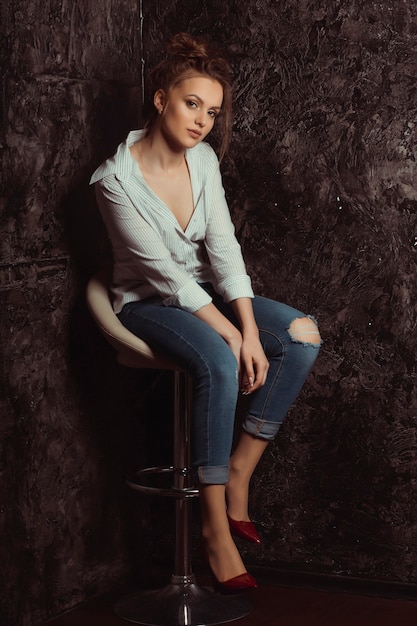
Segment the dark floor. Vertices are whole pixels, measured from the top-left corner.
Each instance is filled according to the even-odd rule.
[[[417,626],[417,600],[369,595],[356,593],[291,586],[276,584],[261,584],[257,590],[247,595],[253,604],[253,608],[247,616],[229,623],[238,626]],[[48,622],[48,626],[119,626],[130,623],[116,616],[113,610],[113,603],[118,598],[113,595],[92,600],[84,605]]]

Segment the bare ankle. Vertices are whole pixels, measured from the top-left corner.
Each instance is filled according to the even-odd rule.
[[[248,484],[241,484],[237,485],[232,482],[227,488],[226,492],[227,498],[228,515],[233,519],[237,521],[249,521],[248,512]]]
[[[215,539],[205,540],[203,546],[207,561],[210,567],[219,581],[225,581],[247,572],[233,539],[229,535],[229,538],[223,537],[218,537]]]

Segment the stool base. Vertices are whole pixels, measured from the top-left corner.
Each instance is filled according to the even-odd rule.
[[[160,590],[140,591],[125,597],[115,604],[114,609],[118,616],[131,622],[148,626],[209,626],[239,619],[249,614],[253,607],[249,599],[244,595],[222,596],[192,582],[188,581],[183,583],[172,582]]]

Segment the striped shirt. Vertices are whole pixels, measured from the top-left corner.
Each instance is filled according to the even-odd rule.
[[[113,277],[111,289],[114,297],[114,309],[117,314],[126,303],[160,295],[163,304],[194,312],[211,302],[211,298],[199,283],[210,282],[227,303],[240,297],[253,297],[250,278],[247,274],[226,201],[217,158],[212,148],[203,142],[186,151],[186,159],[190,175],[194,206],[194,212],[184,232],[172,212],[147,184],[136,161],[132,157],[129,148],[144,136],[144,131],[131,131],[124,143],[120,144],[115,155],[103,163],[93,174],[90,184],[94,184],[99,208],[111,242],[113,251]]]

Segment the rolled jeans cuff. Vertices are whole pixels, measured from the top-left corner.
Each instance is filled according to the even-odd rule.
[[[198,470],[198,476],[200,484],[225,484],[228,482],[229,474],[229,466],[228,465],[224,466],[204,467],[199,466]]]
[[[243,428],[246,432],[255,437],[268,441],[273,441],[281,425],[281,423],[272,422],[257,418],[251,415],[247,415],[245,419],[243,424]]]

